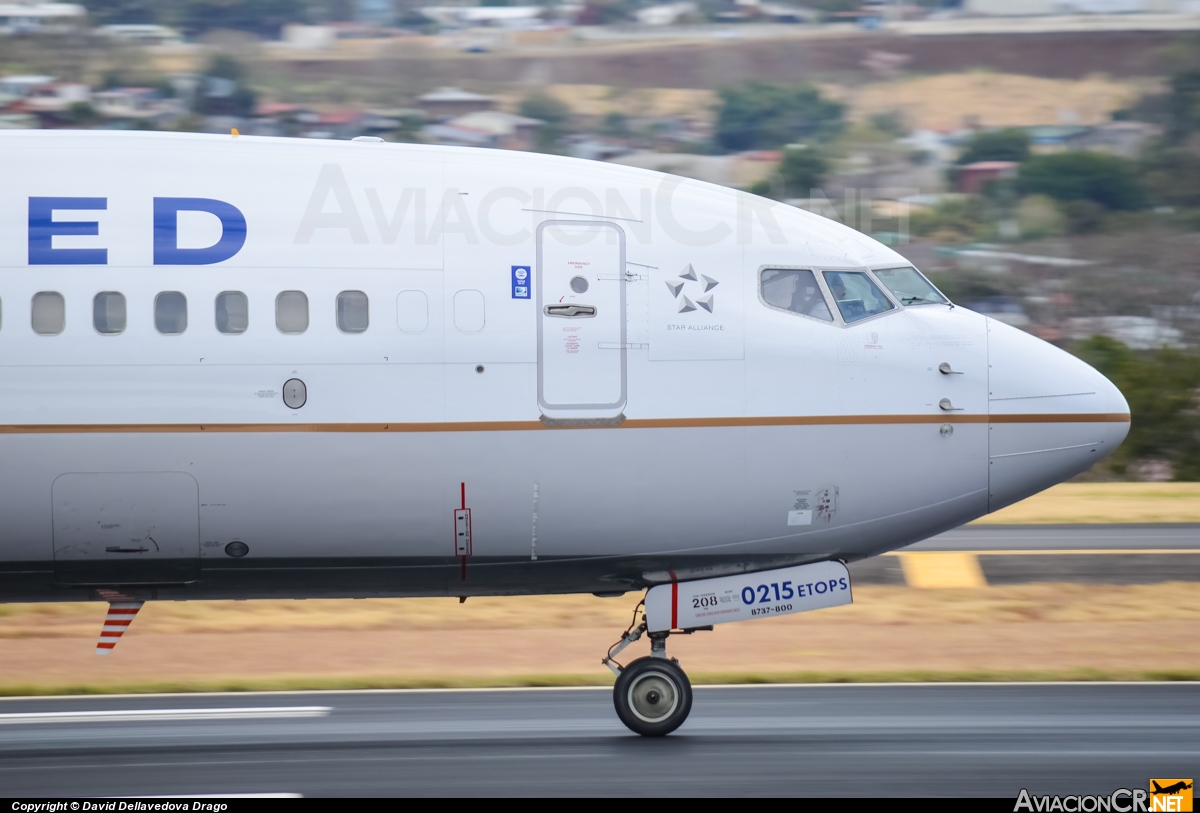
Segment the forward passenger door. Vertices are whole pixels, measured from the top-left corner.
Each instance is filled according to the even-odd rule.
[[[543,222],[537,230],[537,261],[535,283],[538,312],[538,401],[544,415],[551,418],[606,418],[619,416],[627,397],[626,305],[624,268],[625,242],[623,229],[612,222],[560,221]]]

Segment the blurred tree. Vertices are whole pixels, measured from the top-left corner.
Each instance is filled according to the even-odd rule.
[[[1066,227],[1064,214],[1054,200],[1044,195],[1030,195],[1022,199],[1016,208],[1015,214],[1022,239],[1031,240],[1061,235]]]
[[[420,142],[420,131],[426,122],[424,116],[418,113],[406,113],[399,117],[397,128],[394,133],[394,137],[397,142],[408,143]]]
[[[872,127],[893,138],[901,138],[907,135],[909,131],[902,112],[898,109],[874,114],[870,118],[870,123]]]
[[[747,191],[752,194],[764,197],[772,197],[773,185],[771,181],[766,179],[762,179],[754,182]]]
[[[211,60],[205,72],[206,76],[236,81],[244,80],[246,73],[244,67],[232,57],[226,54],[217,54]]]
[[[634,6],[622,0],[587,0],[583,8],[576,16],[575,21],[576,25],[605,25],[629,20]]]
[[[1170,90],[1165,101],[1166,130],[1165,135],[1169,142],[1177,144],[1184,142],[1194,133],[1200,132],[1200,66],[1179,72],[1170,79]]]
[[[1023,192],[1031,194],[1043,194],[1061,201],[1089,200],[1108,208],[1119,210],[1132,210],[1144,207],[1145,197],[1139,182],[1133,162],[1116,156],[1084,151],[1033,156],[1021,165],[1018,175],[1018,184]]]
[[[785,149],[784,156],[779,168],[779,172],[783,185],[783,197],[808,198],[813,190],[821,187],[823,179],[829,168],[828,160],[818,149],[802,145],[791,145]]]
[[[246,81],[246,69],[229,55],[217,54],[211,60],[203,76],[193,101],[193,111],[205,115],[222,115],[245,116],[252,114],[257,102],[257,97]]]
[[[87,8],[90,21],[96,25],[117,24],[153,24],[159,22],[158,15],[165,3],[154,0],[83,0],[83,5]]]
[[[795,141],[824,140],[836,135],[843,127],[843,105],[822,97],[816,88],[808,85],[788,86],[753,81],[737,87],[721,89],[716,128],[716,142],[726,150],[774,149]]]
[[[931,237],[938,242],[953,244],[964,244],[980,239],[985,233],[989,221],[984,202],[974,196],[947,200],[930,210],[913,212],[910,216],[909,228],[914,235]]]
[[[1129,436],[1108,461],[1114,471],[1123,474],[1132,462],[1147,459],[1162,459],[1171,463],[1176,480],[1200,480],[1200,411],[1197,396],[1200,391],[1200,356],[1197,352],[1164,348],[1150,352],[1138,352],[1113,339],[1097,336],[1076,345],[1072,351],[1109,378],[1123,393],[1130,406],[1132,418]]]
[[[1025,130],[1018,127],[978,132],[966,142],[962,151],[957,160],[958,165],[963,165],[983,161],[1009,161],[1022,162],[1030,156],[1030,138]]]
[[[283,25],[290,23],[315,23],[352,20],[356,9],[355,0],[82,0],[92,20],[98,24],[121,23],[153,23],[172,26],[190,35],[196,35],[217,29],[226,29],[250,32],[262,37],[275,38]]]
[[[1015,281],[989,272],[972,269],[957,269],[953,271],[929,272],[929,278],[952,302],[962,303],[1020,294]]]
[[[1092,234],[1099,233],[1104,228],[1106,211],[1105,207],[1089,199],[1067,200],[1063,205],[1063,211],[1066,216],[1068,231],[1074,234]]]
[[[67,113],[67,117],[71,124],[77,126],[86,126],[92,124],[98,120],[99,116],[97,112],[90,103],[82,101],[71,103],[68,108]]]
[[[551,153],[558,151],[560,141],[566,130],[566,126],[571,113],[570,107],[556,98],[544,93],[538,93],[525,98],[521,103],[519,109],[520,115],[540,120],[544,122],[538,131],[535,149],[540,152]]]
[[[1154,203],[1179,207],[1200,208],[1200,151],[1186,148],[1160,145],[1147,151],[1142,160],[1141,175],[1143,183]]]
[[[613,111],[605,115],[602,126],[602,132],[606,135],[614,137],[627,137],[630,133],[629,121],[627,116],[621,112]]]

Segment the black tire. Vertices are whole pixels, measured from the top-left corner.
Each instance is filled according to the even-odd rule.
[[[644,657],[631,662],[618,676],[614,689],[614,704],[619,718],[629,729],[643,736],[652,737],[665,736],[679,727],[689,715],[693,697],[691,685],[684,671],[672,661],[662,658]]]

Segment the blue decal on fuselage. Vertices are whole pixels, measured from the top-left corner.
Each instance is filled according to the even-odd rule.
[[[233,205],[218,200],[198,198],[154,198],[154,265],[202,265],[219,263],[236,255],[244,245],[247,237],[247,224],[244,215]],[[219,241],[212,246],[201,248],[179,248],[178,243],[178,215],[179,211],[196,211],[209,213],[217,217],[222,224],[222,235]]]
[[[531,289],[530,283],[531,279],[530,266],[515,266],[511,266],[512,298],[517,299],[530,299]]]
[[[99,234],[99,221],[77,221],[57,222],[53,219],[55,210],[107,210],[107,199],[91,197],[30,197],[28,204],[28,264],[33,265],[107,265],[107,248],[53,248],[53,236],[94,236]]]

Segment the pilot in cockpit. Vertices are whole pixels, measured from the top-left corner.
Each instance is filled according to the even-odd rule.
[[[812,271],[792,269],[770,269],[762,272],[761,279],[761,288],[763,299],[771,306],[832,323],[833,318]]]

